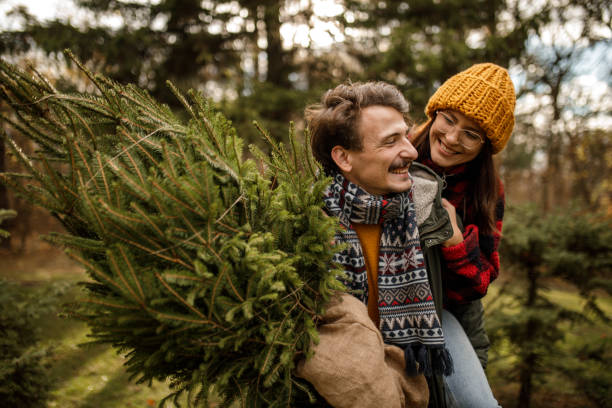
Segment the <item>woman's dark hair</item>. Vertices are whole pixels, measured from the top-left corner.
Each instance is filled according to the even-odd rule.
[[[336,165],[331,156],[332,148],[338,145],[350,150],[362,150],[362,138],[358,131],[358,121],[361,109],[376,105],[387,106],[397,109],[408,121],[407,114],[410,106],[399,89],[392,85],[381,81],[361,82],[342,84],[326,92],[323,96],[320,103],[308,106],[305,111],[305,118],[311,135],[311,149],[316,160],[320,162],[328,175],[330,170],[338,170]]]
[[[495,211],[500,189],[498,172],[493,161],[492,146],[488,138],[485,138],[485,143],[478,156],[468,163],[467,169],[468,175],[474,182],[468,184],[465,207],[470,209],[463,216],[463,220],[464,224],[474,224],[478,226],[480,232],[489,235],[497,231]],[[431,157],[430,150],[429,135],[433,120],[432,118],[428,123],[417,128],[411,140],[417,151],[420,158],[424,158]]]

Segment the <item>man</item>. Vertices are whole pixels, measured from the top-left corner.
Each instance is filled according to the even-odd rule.
[[[337,218],[342,228],[335,241],[345,245],[333,260],[344,270],[347,278],[345,283],[351,294],[331,303],[319,329],[321,338],[313,359],[301,363],[297,373],[309,380],[332,406],[427,406],[429,392],[422,373],[435,377],[452,372],[452,365],[444,341],[444,336],[439,317],[441,310],[441,281],[438,268],[435,276],[428,276],[425,261],[439,264],[439,257],[429,254],[429,248],[440,244],[453,234],[448,215],[441,206],[436,178],[419,167],[430,178],[424,184],[423,205],[416,205],[412,199],[413,188],[412,163],[418,154],[408,139],[409,125],[405,122],[409,106],[397,88],[381,81],[340,85],[324,95],[321,103],[308,108],[306,112],[313,154],[333,180],[324,197],[326,213]],[[423,250],[417,226],[427,226],[427,255]],[[434,388],[431,397],[435,400],[442,398]]]
[[[336,407],[426,407],[449,407],[466,406],[473,407],[498,407],[479,361],[462,327],[452,315],[443,309],[443,266],[440,247],[456,233],[441,199],[442,181],[432,170],[413,161],[418,155],[409,140],[406,119],[409,106],[397,88],[382,81],[341,85],[327,92],[320,103],[306,110],[313,154],[333,180],[324,195],[326,213],[337,218],[342,229],[335,237],[341,248],[333,260],[344,272],[348,292],[331,301],[319,327],[320,341],[312,358],[299,362],[296,374],[307,379],[328,402]]]

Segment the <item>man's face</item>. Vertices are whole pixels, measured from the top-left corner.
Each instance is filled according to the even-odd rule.
[[[362,109],[357,125],[359,134],[362,139],[362,147],[361,151],[353,150],[343,150],[347,158],[339,166],[346,178],[364,189],[371,194],[378,195],[405,191],[411,188],[412,182],[408,170],[411,162],[417,158],[417,152],[408,139],[407,135],[409,129],[402,114],[392,107],[375,105]]]

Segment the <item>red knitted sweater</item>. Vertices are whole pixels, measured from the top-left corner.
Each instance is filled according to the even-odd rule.
[[[465,207],[466,192],[470,177],[465,166],[460,166],[449,171],[445,171],[437,166],[429,159],[424,159],[423,163],[431,168],[446,181],[446,186],[443,191],[442,196],[451,202],[464,222],[463,242],[451,247],[442,247],[442,253],[447,267],[444,275],[445,295],[445,303],[463,303],[481,298],[486,295],[489,284],[495,280],[499,273],[500,263],[498,250],[501,234],[505,203],[503,184],[499,181],[499,189],[495,212],[495,222],[497,231],[492,234],[481,233],[477,225],[465,221],[472,219],[470,209]]]

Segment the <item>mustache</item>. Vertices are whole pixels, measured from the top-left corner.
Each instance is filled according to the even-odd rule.
[[[410,166],[412,162],[411,160],[403,159],[395,159],[391,164],[389,168],[390,171],[396,170],[396,169],[400,168],[409,167]]]

